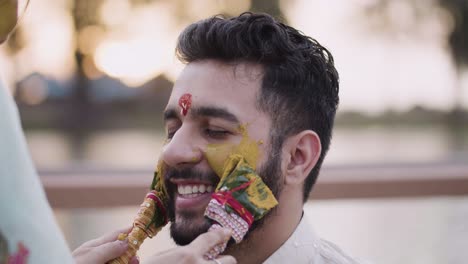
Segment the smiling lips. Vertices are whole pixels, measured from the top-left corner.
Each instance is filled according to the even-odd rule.
[[[213,186],[205,184],[180,184],[177,186],[178,194],[181,196],[189,198],[197,196],[206,192],[211,194],[213,190]]]
[[[214,190],[214,185],[209,183],[191,182],[182,182],[173,182],[177,185],[176,195],[177,193],[175,202],[176,208],[186,210],[204,210],[208,203]]]

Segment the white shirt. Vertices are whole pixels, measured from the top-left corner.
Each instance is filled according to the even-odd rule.
[[[359,262],[348,256],[334,244],[325,240],[319,238],[313,231],[311,226],[309,225],[305,215],[304,215],[296,229],[289,239],[263,263],[266,264],[281,264],[285,263],[304,264],[358,264]]]
[[[64,264],[73,263],[70,251],[59,228],[46,198],[44,191],[30,157],[20,123],[17,109],[12,97],[0,81],[0,263],[4,263],[9,256],[27,255],[27,263],[59,263]],[[20,243],[25,247],[26,251],[20,251]]]

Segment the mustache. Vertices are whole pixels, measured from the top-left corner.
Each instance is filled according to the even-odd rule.
[[[179,169],[167,166],[164,170],[164,179],[167,183],[169,179],[186,180],[191,180],[208,181],[213,183],[217,183],[219,180],[219,178],[214,171],[209,172],[205,172],[198,169],[190,168]]]
[[[205,172],[198,169],[191,168],[177,169],[172,167],[166,166],[164,169],[164,176],[163,174],[164,183],[168,191],[169,200],[168,202],[167,213],[170,221],[173,223],[175,222],[175,199],[176,185],[170,182],[169,179],[177,179],[179,180],[183,179],[188,180],[196,180],[210,182],[214,184],[218,183],[220,179],[214,172]]]

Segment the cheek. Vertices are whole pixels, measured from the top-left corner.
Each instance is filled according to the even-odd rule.
[[[229,156],[233,154],[237,154],[243,156],[249,165],[254,169],[256,169],[256,166],[260,157],[260,148],[264,149],[262,141],[256,141],[248,137],[247,133],[243,133],[242,141],[238,144],[211,144],[206,147],[205,154],[207,159],[210,166],[215,172],[219,177],[222,177],[225,163]]]
[[[211,144],[209,145],[208,145],[205,151],[205,155],[208,162],[210,166],[216,174],[220,177],[222,176],[225,162],[232,153],[233,155],[234,149],[237,147],[233,144]]]

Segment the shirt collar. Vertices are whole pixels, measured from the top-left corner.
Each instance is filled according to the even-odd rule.
[[[315,259],[318,254],[319,239],[313,230],[309,223],[304,213],[298,225],[295,230],[285,243],[267,259],[264,263],[267,264],[292,263],[307,263],[311,261],[309,260]]]

